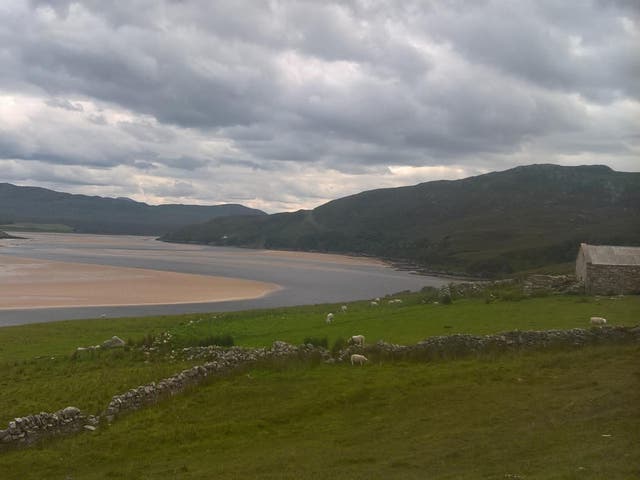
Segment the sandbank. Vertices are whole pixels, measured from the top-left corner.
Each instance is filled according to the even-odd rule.
[[[170,272],[137,268],[115,267],[91,264],[62,262],[12,256],[0,254],[0,309],[20,309],[91,306],[153,305],[166,304],[197,303],[252,299],[262,297],[281,288],[278,284],[232,278]]]

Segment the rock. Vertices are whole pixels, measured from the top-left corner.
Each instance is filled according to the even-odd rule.
[[[67,418],[72,418],[80,414],[80,409],[76,408],[78,407],[69,406],[62,410],[62,415]]]
[[[125,341],[120,338],[116,336],[114,336],[110,339],[106,340],[102,343],[102,347],[105,348],[113,348],[124,347],[125,345]]]
[[[85,425],[82,427],[86,430],[91,431],[95,431],[96,429],[96,427],[92,425]]]

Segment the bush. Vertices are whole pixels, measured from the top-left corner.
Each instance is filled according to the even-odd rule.
[[[346,347],[346,341],[342,338],[338,338],[334,343],[331,349],[331,354],[335,355]]]
[[[447,293],[448,294],[444,294],[440,299],[440,303],[444,304],[445,305],[449,305],[452,303],[452,299],[451,295]]]
[[[142,338],[138,340],[128,339],[127,344],[133,347],[151,347],[156,340],[156,335],[152,334],[153,333],[149,333]]]
[[[310,344],[317,347],[322,347],[326,349],[328,348],[328,340],[326,336],[321,338],[311,337],[306,337],[303,341],[304,344]]]

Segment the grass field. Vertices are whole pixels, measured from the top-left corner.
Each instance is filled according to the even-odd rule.
[[[640,478],[640,346],[592,346],[574,351],[525,352],[497,357],[423,363],[377,363],[361,368],[293,363],[285,367],[262,367],[217,380],[118,420],[93,432],[52,441],[28,449],[0,453],[0,478],[324,478],[335,476],[351,478]],[[277,339],[300,344],[305,337],[327,338],[329,343],[356,333],[366,335],[368,342],[414,343],[429,336],[456,333],[488,334],[506,330],[587,327],[590,315],[605,316],[611,324],[634,325],[640,323],[640,298],[559,296],[486,302],[483,298],[455,300],[451,305],[426,303],[423,294],[403,295],[404,304],[372,307],[365,302],[350,303],[347,313],[339,313],[336,304],[236,313],[124,319],[102,319],[0,328],[0,426],[15,417],[74,405],[91,414],[104,408],[112,395],[177,372],[190,363],[159,356],[148,362],[139,350],[115,351],[70,358],[76,346],[96,344],[114,335],[133,340],[166,331],[171,332],[176,349],[211,335],[230,334],[238,345],[267,346]],[[336,313],[333,325],[326,325],[324,319],[328,311]]]

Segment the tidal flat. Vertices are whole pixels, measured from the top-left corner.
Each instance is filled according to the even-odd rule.
[[[370,298],[407,290],[418,290],[425,286],[439,286],[448,283],[449,279],[396,270],[378,259],[328,254],[244,249],[158,242],[153,237],[25,232],[19,235],[27,238],[3,240],[0,244],[0,282],[7,284],[5,304],[0,298],[0,326],[39,322],[98,317],[118,317],[242,310],[347,301]],[[31,279],[18,284],[11,271],[19,261],[33,265]],[[43,289],[42,282],[46,283],[51,290]]]

